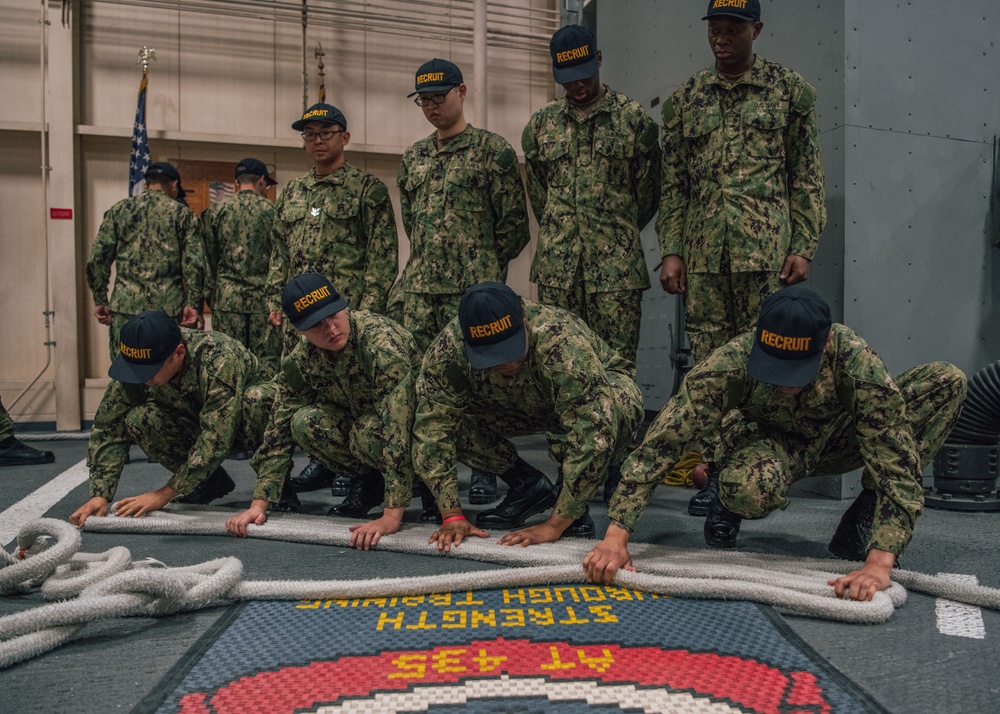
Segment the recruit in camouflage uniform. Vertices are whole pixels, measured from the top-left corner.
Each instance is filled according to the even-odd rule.
[[[920,365],[893,378],[866,342],[846,326],[835,323],[816,378],[797,396],[784,396],[776,387],[752,380],[746,364],[756,335],[754,329],[734,339],[688,373],[678,394],[668,402],[650,427],[641,446],[626,459],[621,483],[609,507],[609,518],[632,532],[657,483],[687,442],[718,433],[722,442],[714,456],[719,468],[719,498],[725,508],[745,518],[761,518],[790,504],[786,496],[791,483],[810,476],[845,473],[864,466],[861,486],[876,493],[875,515],[869,547],[900,555],[906,547],[923,504],[922,472],[949,434],[965,395],[965,377],[955,366],[940,362]]]
[[[790,255],[812,261],[826,220],[824,180],[815,108],[816,92],[798,73],[757,57],[750,68],[733,84],[715,67],[701,71],[676,90],[663,105],[661,139],[663,155],[662,190],[656,229],[665,271],[669,257],[680,257],[686,270],[686,308],[687,330],[696,363],[740,333],[752,328],[764,297],[781,287],[781,274]],[[684,292],[682,287],[669,285],[663,272],[660,281],[669,292]],[[806,277],[793,275],[785,280],[790,285]]]
[[[586,517],[589,503],[610,467],[616,466],[633,445],[633,434],[643,416],[641,393],[633,380],[634,365],[614,351],[576,315],[554,307],[538,304],[525,299],[522,303],[527,335],[527,353],[517,373],[507,377],[494,369],[473,369],[467,354],[459,317],[449,324],[427,351],[417,386],[417,412],[413,429],[414,465],[434,495],[443,516],[450,509],[460,509],[457,473],[457,461],[490,473],[505,474],[518,460],[517,449],[506,437],[547,430],[551,456],[561,464],[562,486],[552,514],[573,521]]]
[[[292,452],[295,444],[319,458],[328,469],[358,473],[360,465],[384,474],[384,508],[405,508],[413,497],[413,470],[410,452],[414,384],[421,360],[410,335],[391,320],[375,313],[348,310],[350,337],[347,347],[335,361],[326,352],[303,339],[284,361],[276,381],[276,398],[262,445],[251,461],[258,475],[253,498],[272,500],[292,467]]]
[[[166,193],[147,184],[147,190],[138,196],[127,198],[117,203],[106,212],[86,266],[86,278],[96,306],[110,308],[109,346],[112,362],[118,354],[118,333],[130,317],[143,311],[161,309],[179,319],[186,308],[200,315],[203,307],[205,271],[204,245],[198,219],[192,211]],[[109,303],[107,290],[113,262],[115,266],[115,280]],[[168,164],[153,164],[146,176],[151,178],[155,167]]]
[[[281,330],[270,322],[265,288],[270,264],[274,206],[264,195],[268,186],[275,184],[263,163],[254,159],[245,159],[236,166],[238,189],[236,194],[223,199],[210,206],[201,215],[208,268],[205,292],[212,311],[212,329],[229,335],[247,347],[269,373],[277,373],[282,349]]]
[[[273,398],[273,387],[266,372],[251,353],[237,341],[221,333],[207,333],[181,328],[180,334],[187,351],[181,369],[175,379],[162,386],[123,383],[112,378],[96,413],[88,447],[87,465],[90,470],[90,496],[111,502],[115,495],[129,446],[136,443],[154,460],[168,469],[172,475],[165,486],[181,494],[195,494],[209,481],[227,482],[229,491],[234,486],[221,465],[232,449],[253,451],[260,444]]]
[[[443,92],[444,103],[424,106],[424,112],[439,131],[411,145],[404,153],[398,175],[402,220],[410,242],[410,256],[401,278],[404,303],[404,326],[410,331],[422,352],[456,313],[462,292],[480,281],[505,281],[509,261],[516,257],[530,240],[524,189],[513,148],[502,136],[466,124],[462,111],[465,89],[459,69],[452,63],[437,59],[423,65],[417,74],[416,92],[421,100],[427,95]],[[460,130],[439,140],[442,129],[435,121],[438,112],[450,111],[455,121],[446,131]],[[421,81],[421,77],[436,77],[442,73],[444,79]]]
[[[597,58],[596,41],[590,31],[580,26],[565,26],[552,37],[553,67],[557,83],[566,80],[567,94],[533,114],[520,139],[526,157],[528,195],[539,225],[538,244],[531,268],[531,280],[538,284],[538,301],[570,310],[581,317],[627,359],[635,361],[639,338],[642,291],[651,286],[639,233],[656,212],[660,195],[660,154],[656,125],[638,103],[600,83],[596,60],[591,70],[585,65],[573,66],[574,60],[559,62],[558,44],[569,42],[571,55]],[[582,70],[588,78],[575,84],[559,74],[564,70]],[[574,92],[580,83],[587,108],[578,110]]]

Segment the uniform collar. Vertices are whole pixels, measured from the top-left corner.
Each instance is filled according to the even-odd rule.
[[[767,87],[768,83],[762,75],[764,62],[760,54],[757,54],[754,62],[751,66],[735,83],[731,83],[726,77],[721,74],[715,65],[712,66],[709,74],[708,83],[716,84],[726,89],[744,84],[748,84],[757,87]]]

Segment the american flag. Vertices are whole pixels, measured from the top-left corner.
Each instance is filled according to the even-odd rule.
[[[136,196],[142,193],[144,189],[144,176],[151,163],[146,127],[146,100],[147,78],[144,72],[139,88],[137,107],[132,135],[129,174],[129,196]]]

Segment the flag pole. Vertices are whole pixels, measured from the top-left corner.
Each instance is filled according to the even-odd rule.
[[[146,124],[146,98],[148,82],[148,71],[150,61],[155,60],[155,49],[144,46],[139,50],[136,64],[142,64],[142,76],[139,87],[137,99],[137,106],[134,123],[130,150],[129,173],[129,196],[137,196],[143,192],[145,173],[151,163]]]

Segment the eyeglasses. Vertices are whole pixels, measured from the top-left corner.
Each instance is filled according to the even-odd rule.
[[[325,130],[318,132],[302,132],[301,135],[302,139],[307,142],[312,142],[318,137],[324,141],[328,141],[336,134],[345,133],[346,130]]]
[[[414,103],[420,107],[425,107],[432,104],[437,105],[441,105],[445,101],[447,96],[454,87],[453,87],[445,92],[422,96],[418,96],[414,98]]]

